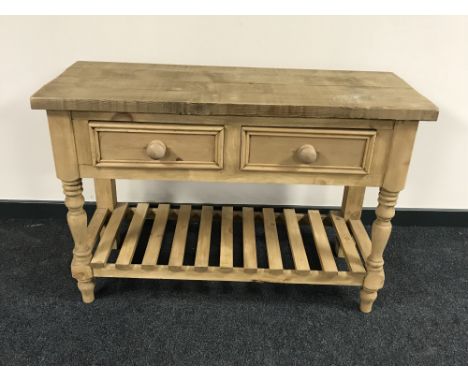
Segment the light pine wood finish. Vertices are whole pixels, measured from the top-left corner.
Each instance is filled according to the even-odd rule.
[[[103,257],[98,249],[91,263],[95,272],[104,277],[137,277],[131,273],[146,274],[142,278],[160,275],[164,278],[175,278],[201,280],[259,281],[272,282],[277,277],[278,282],[313,284],[323,281],[328,284],[349,285],[362,281],[366,273],[364,268],[359,268],[351,264],[346,271],[338,271],[329,247],[323,245],[327,239],[320,212],[310,209],[306,215],[312,217],[313,236],[318,238],[315,243],[316,249],[322,265],[322,271],[311,270],[301,236],[299,223],[307,225],[306,219],[300,219],[293,209],[286,209],[276,216],[272,208],[266,208],[256,219],[264,219],[266,244],[270,249],[267,268],[259,268],[256,256],[256,238],[254,234],[254,212],[252,207],[244,207],[240,215],[243,231],[248,233],[242,237],[243,243],[244,264],[240,267],[234,267],[233,260],[234,249],[232,239],[232,226],[235,215],[232,206],[223,206],[219,211],[221,226],[220,250],[213,261],[220,264],[212,267],[208,263],[209,251],[212,238],[211,227],[215,213],[212,206],[202,206],[201,210],[196,211],[188,205],[184,205],[177,209],[178,213],[170,214],[170,205],[164,204],[159,205],[155,214],[150,214],[147,203],[139,203],[132,213],[123,214],[131,221],[121,253],[115,261],[111,261],[109,256]],[[168,264],[157,264],[154,257],[149,261],[145,260],[148,249],[140,265],[126,258],[128,238],[133,238],[143,216],[154,221],[152,232],[159,232],[157,242],[164,240],[165,235],[171,236],[172,232],[167,230],[167,219],[175,219],[177,223],[173,233],[174,239]],[[187,244],[186,228],[190,219],[200,219],[200,226],[196,244],[197,252],[195,256],[194,264],[183,265],[184,261],[183,255]],[[281,217],[285,218],[284,232],[288,237],[294,269],[284,269],[278,238],[279,226],[276,225],[276,219]],[[121,214],[120,209],[126,206],[118,206],[111,217],[108,227],[114,227],[117,215]],[[109,239],[104,235],[99,246],[109,248]],[[146,248],[154,247],[155,236],[151,233]],[[168,276],[168,271],[180,276]],[[338,230],[336,235],[343,235],[342,230]],[[101,210],[97,210],[96,214],[102,215]],[[120,220],[120,226],[124,227],[124,222]],[[160,229],[155,228],[158,224],[162,225]],[[130,273],[120,273],[127,269]],[[122,255],[126,260],[122,261]]]
[[[56,174],[59,179],[70,182],[79,180],[80,175],[79,164],[77,157],[77,150],[75,144],[74,132],[70,113],[57,111],[48,111],[47,114],[55,166]]]
[[[94,301],[94,289],[95,285],[93,281],[93,276],[92,269],[88,266],[91,259],[91,249],[88,243],[87,232],[87,215],[83,208],[84,203],[84,199],[82,195],[82,184],[80,179],[73,181],[62,181],[65,198],[65,204],[68,209],[67,220],[75,244],[73,252],[73,258],[71,266],[72,275],[77,281],[78,287],[81,292],[83,302],[90,303]]]
[[[280,248],[275,216],[273,208],[263,208],[263,216],[264,226],[266,245],[268,260],[268,265],[271,272],[278,273],[283,270],[283,265]]]
[[[225,270],[231,270],[233,267],[233,207],[222,207],[221,233],[220,256],[220,267]]]
[[[436,107],[393,73],[290,69],[221,67],[118,63],[89,62],[80,61],[72,65],[61,75],[34,94],[30,100],[33,109],[100,111],[213,115],[227,115],[289,117],[323,117],[406,120],[436,120],[438,112]]]
[[[253,208],[249,207],[243,207],[242,211],[243,233],[243,249],[244,269],[248,272],[256,272],[258,267],[257,256],[256,240],[255,231],[255,213]]]
[[[202,206],[202,209],[192,209],[190,213],[190,218],[200,219],[202,213],[203,207],[210,207],[208,206]],[[179,214],[179,208],[174,207],[169,209],[169,218],[176,218]],[[299,223],[304,222],[307,217],[307,213],[296,213],[296,217]],[[156,215],[156,209],[150,208],[147,214],[147,219],[153,219]],[[213,209],[213,218],[221,218],[222,214],[222,211],[218,209]],[[243,214],[241,210],[233,210],[233,218],[242,218]],[[284,221],[284,214],[281,212],[274,212],[275,219]],[[256,220],[259,219],[263,219],[263,213],[260,211],[254,211],[253,213]],[[129,207],[127,214],[129,217],[133,214],[137,207]],[[320,214],[323,219],[327,215]],[[247,208],[254,208],[250,207],[244,207]]]
[[[368,314],[372,309],[373,304],[377,297],[378,290],[382,288],[384,284],[385,276],[383,267],[384,263],[383,257],[383,253],[390,237],[391,231],[391,219],[395,213],[395,207],[398,195],[398,192],[390,192],[382,188],[379,194],[379,203],[376,212],[377,217],[372,226],[372,238],[371,253],[366,259],[366,263],[368,274],[365,279],[360,294],[361,301],[360,306],[361,311]]]
[[[224,135],[222,126],[190,126],[173,124],[169,125],[143,124],[136,124],[117,122],[90,122],[91,153],[94,165],[98,167],[127,168],[150,168],[221,169],[223,165],[223,149]]]
[[[206,270],[208,266],[209,262],[209,255],[210,251],[211,237],[213,217],[213,206],[202,206],[199,230],[196,253],[195,262],[195,268],[202,270]]]
[[[283,211],[285,219],[290,246],[293,257],[294,264],[295,268],[298,272],[308,272],[310,269],[300,230],[296,215],[294,209],[284,209]]]
[[[73,258],[71,264],[71,272],[73,277],[77,280],[77,284],[82,296],[83,302],[90,303],[94,301],[94,288],[93,271],[89,264],[92,256],[90,244],[88,236],[87,217],[86,213],[83,208],[84,202],[83,192],[76,153],[72,123],[69,113],[50,111],[48,113],[49,130],[52,143],[55,165],[57,176],[62,181],[63,191],[65,195],[65,204],[68,210],[67,215],[67,221],[74,241]]]
[[[169,269],[174,270],[180,270],[183,263],[185,251],[186,241],[188,230],[190,217],[191,207],[190,205],[181,205],[178,217],[174,236],[171,250],[169,260]]]
[[[120,226],[125,216],[128,207],[128,203],[124,203],[117,206],[113,212],[105,229],[95,253],[92,262],[92,266],[98,267],[103,266],[107,261],[112,249],[112,247]]]
[[[331,212],[330,217],[332,222],[336,230],[338,239],[341,247],[342,247],[345,259],[351,271],[356,272],[364,272],[365,270],[362,263],[357,249],[353,238],[347,227],[344,219],[336,214]]]
[[[322,219],[320,212],[311,210],[312,211],[308,211],[308,215],[311,228],[315,244],[322,269],[326,272],[338,272],[338,271],[328,239]]]
[[[367,275],[364,281],[360,294],[361,301],[360,308],[362,312],[368,313],[372,310],[373,304],[377,297],[377,291],[383,287],[385,279],[383,253],[390,237],[392,227],[391,220],[395,214],[395,207],[399,193],[404,187],[411,158],[412,151],[417,129],[417,122],[409,121],[401,121],[396,124],[394,133],[389,161],[388,169],[385,175],[384,182],[380,190],[376,212],[376,219],[372,226],[371,238],[372,242],[370,255],[366,259]]]
[[[156,160],[160,160],[166,156],[167,152],[167,147],[165,143],[159,139],[156,139],[149,142],[146,147],[146,153],[151,159]]]
[[[160,204],[155,212],[155,218],[150,236],[143,259],[142,264],[143,268],[147,267],[151,267],[156,264],[159,256],[163,238],[170,211],[170,204]]]
[[[322,129],[295,129],[291,128],[283,129],[276,127],[243,127],[243,132],[241,165],[244,170],[257,171],[282,171],[314,173],[368,174],[372,163],[376,132],[374,131]]]
[[[96,198],[96,204],[98,209],[105,209],[109,211],[113,211],[117,203],[116,184],[114,179],[94,179],[95,192]],[[117,249],[118,245],[118,241],[120,244],[120,237],[116,237],[116,241],[114,241],[112,249]],[[104,230],[100,230],[100,234],[102,234]]]
[[[31,108],[47,110],[56,174],[63,184],[68,223],[74,242],[71,270],[85,303],[94,301],[94,277],[114,277],[264,282],[360,286],[360,310],[369,313],[385,280],[383,254],[391,234],[391,224],[399,192],[403,191],[419,120],[437,120],[438,108],[393,73],[286,69],[218,67],[82,62],[77,62],[31,97]],[[202,206],[201,211],[187,204],[174,209],[168,204],[160,204],[155,208],[144,202],[134,207],[117,201],[115,179],[137,179],[222,182],[337,185],[345,186],[341,209],[325,217],[315,210],[297,213],[291,208],[276,213],[272,207],[263,209]],[[378,207],[370,238],[360,219],[365,187],[379,187]],[[94,178],[97,208],[89,223],[83,205],[82,178]],[[331,223],[338,243],[337,253],[345,258],[347,271],[338,270],[324,223]],[[211,254],[213,224],[221,224],[220,252]],[[265,240],[268,264],[263,268],[257,260],[257,240]],[[234,246],[233,226],[236,218],[242,223],[242,246]],[[304,246],[300,225],[311,231],[315,249]],[[187,234],[191,220],[200,221],[195,244]],[[173,237],[168,261],[159,254],[167,237]],[[116,259],[111,254],[113,244],[118,237],[126,237]],[[279,233],[288,239],[291,254],[281,252]],[[197,251],[192,265],[184,258],[187,245]],[[322,270],[310,270],[309,258],[317,255]],[[236,248],[242,248],[243,266],[234,266]],[[142,234],[143,224],[149,219],[154,221],[149,236]],[[294,269],[284,269],[283,261],[288,255],[293,264]],[[139,246],[146,248],[141,262],[135,253]],[[255,222],[260,219],[265,233],[256,232]],[[175,228],[167,222],[176,218]]]
[[[97,208],[91,220],[88,225],[88,239],[87,243],[89,248],[92,250],[94,247],[100,235],[105,224],[106,219],[109,213],[108,209],[102,208]]]
[[[118,257],[116,263],[116,268],[127,268],[131,264],[142,229],[149,206],[149,203],[140,203],[134,213],[127,233]]]
[[[318,154],[316,149],[314,145],[308,144],[304,144],[298,148],[295,153],[298,160],[302,163],[306,164],[310,164],[314,163],[317,160]]]
[[[349,220],[349,226],[360,252],[364,260],[368,258],[371,252],[372,247],[372,243],[363,224],[360,220]]]
[[[361,215],[365,192],[365,187],[358,187],[346,186],[344,189],[341,211],[341,215],[345,220],[354,219],[360,219]],[[344,258],[344,254],[342,248],[338,242],[336,242],[336,248],[337,256]]]
[[[242,120],[236,117],[213,117],[160,115],[154,116],[133,114],[124,116],[110,113],[75,113],[76,117],[73,122],[77,139],[78,156],[82,176],[107,178],[142,179],[197,181],[203,180],[221,182],[331,184],[344,184],[378,186],[382,183],[389,151],[393,127],[393,121],[361,121],[346,120],[347,124],[340,120],[309,119],[309,120],[290,118],[277,121],[270,118],[256,118],[246,117]],[[188,132],[206,126],[224,126],[223,134],[225,144],[220,141],[216,147],[223,147],[223,158],[218,161],[222,167],[207,163],[176,161],[176,164],[166,160],[149,162],[133,160],[96,162],[96,140],[90,132],[89,124],[98,124],[95,119],[109,118],[113,120],[112,125],[116,126],[121,123],[128,127],[128,122],[114,121],[122,119],[135,121],[132,126],[138,125],[142,130],[147,126],[150,130],[157,126],[180,126],[184,123]],[[295,163],[295,159],[291,159],[293,165],[272,164],[239,166],[239,162],[248,163],[246,156],[248,145],[239,132],[243,125],[257,125],[256,129],[274,133],[273,129],[284,131],[282,135],[295,140],[291,151],[306,145],[311,136],[310,131],[318,131],[321,138],[326,135],[332,136],[331,142],[344,142],[348,140],[353,142],[351,151],[345,148],[337,153],[339,167],[327,166],[326,156],[332,152],[326,151],[317,154],[323,159],[311,164]],[[140,142],[139,146],[132,143],[131,153],[139,152],[142,158],[146,158],[147,138]],[[198,146],[185,141],[187,151],[196,151]],[[288,130],[301,131],[293,134],[292,138],[287,135]],[[344,135],[336,132],[349,130],[344,139],[338,137]],[[330,151],[330,141],[322,141]],[[270,157],[278,156],[275,148]],[[165,171],[149,171],[150,167]],[[112,147],[118,148],[118,141]],[[367,129],[366,133],[362,133],[361,129]],[[290,158],[296,158],[292,152]],[[219,132],[217,142],[221,139]]]
[[[231,271],[227,272],[217,267],[208,267],[205,272],[201,272],[193,266],[183,266],[179,268],[180,272],[174,272],[167,266],[154,266],[150,269],[143,269],[139,264],[132,264],[129,269],[120,269],[116,268],[115,264],[108,264],[102,268],[96,268],[94,271],[96,277],[134,278],[149,279],[165,279],[219,281],[244,282],[258,282],[313,285],[330,285],[353,286],[361,286],[364,274],[345,271],[341,271],[336,274],[314,270],[312,270],[306,274],[299,274],[293,270],[283,270],[279,272],[272,272],[268,269],[258,269],[257,272],[253,273],[242,268],[235,268]]]
[[[342,217],[346,220],[353,219],[360,219],[361,215],[365,192],[365,187],[356,187],[346,186],[344,189],[341,212]]]
[[[107,209],[112,212],[117,203],[117,197],[115,179],[94,179],[96,199],[97,208],[102,208]]]

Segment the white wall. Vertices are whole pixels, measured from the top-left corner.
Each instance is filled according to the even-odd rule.
[[[93,60],[188,64],[394,71],[440,107],[439,122],[421,123],[406,188],[401,194],[398,206],[409,208],[447,208],[468,209],[468,17],[339,17],[177,17],[0,17],[0,131],[0,199],[62,200],[61,187],[55,176],[45,112],[29,110],[29,95],[76,60]],[[121,200],[151,200],[228,203],[255,203],[321,205],[338,205],[341,199],[339,187],[325,187],[175,183],[119,181],[118,190]],[[373,189],[366,194],[365,206],[375,206],[377,192]],[[95,199],[92,185],[88,180],[84,196],[89,200]]]

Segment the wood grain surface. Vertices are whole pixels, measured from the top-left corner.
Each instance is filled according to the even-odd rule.
[[[394,74],[389,72],[340,71],[297,69],[252,68],[120,63],[78,61],[58,77],[44,86],[31,97],[32,109],[184,114],[199,115],[226,115],[292,117],[383,119],[406,120],[437,120],[438,108]]]

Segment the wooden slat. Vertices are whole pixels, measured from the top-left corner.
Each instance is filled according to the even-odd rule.
[[[296,213],[297,220],[300,224],[307,219],[307,213]],[[191,214],[191,218],[200,218],[201,214],[201,209],[192,209]],[[169,214],[169,219],[177,218],[178,212],[178,208],[171,208]],[[149,209],[147,215],[147,219],[153,219],[155,215],[155,209]],[[242,211],[234,210],[233,215],[234,218],[242,218]],[[259,219],[263,219],[263,213],[260,211],[254,211],[254,217]],[[284,215],[280,212],[275,212],[275,216],[277,220],[284,220]],[[213,210],[213,218],[221,217],[221,210]],[[132,214],[136,208],[136,207],[130,207],[129,210]],[[322,218],[327,217],[323,213]]]
[[[245,207],[242,209],[243,231],[243,250],[244,268],[246,271],[255,272],[258,266],[257,261],[256,239],[255,232],[255,226],[254,209],[250,207]]]
[[[287,232],[290,246],[295,267],[296,271],[303,272],[310,271],[310,268],[303,242],[300,230],[295,211],[294,209],[284,209],[283,211],[285,219]]]
[[[274,210],[271,208],[263,208],[263,212],[265,235],[266,245],[267,249],[268,263],[270,271],[275,272],[280,272],[283,270],[283,266],[280,249],[275,217]]]
[[[128,206],[127,202],[123,204],[118,204],[114,211],[113,211],[105,230],[103,235],[99,243],[94,256],[91,262],[92,265],[96,267],[102,267],[106,263],[111,251],[112,247],[114,241],[119,227],[125,215]]]
[[[136,209],[120,251],[116,263],[116,268],[125,268],[131,264],[138,242],[144,223],[147,211],[149,207],[149,203],[139,203]]]
[[[317,270],[312,270],[306,274],[299,274],[293,270],[285,269],[278,274],[274,274],[267,269],[258,269],[256,273],[250,273],[246,270],[242,268],[235,268],[230,272],[225,272],[218,267],[210,266],[206,272],[199,272],[192,266],[181,266],[181,272],[174,272],[169,270],[168,266],[160,265],[154,266],[150,269],[142,269],[141,265],[137,264],[132,264],[130,269],[117,269],[114,264],[107,264],[102,268],[94,269],[94,276],[99,277],[134,278],[151,279],[203,280],[216,281],[249,282],[260,282],[294,284],[308,284],[361,286],[365,275],[364,273],[357,273],[342,271],[335,273],[329,273]]]
[[[365,268],[364,268],[360,258],[354,241],[347,227],[346,222],[343,218],[331,212],[330,216],[333,224],[336,230],[338,239],[341,245],[345,255],[345,259],[347,263],[348,267],[351,272],[365,272]]]
[[[354,220],[349,220],[349,224],[355,240],[361,254],[365,261],[371,252],[372,244],[370,239],[364,226],[360,220],[356,220],[352,219]]]
[[[155,212],[155,217],[149,239],[142,262],[142,268],[152,267],[150,266],[156,265],[159,255],[170,210],[170,204],[159,204]]]
[[[179,211],[178,218],[173,239],[173,241],[169,259],[169,269],[174,270],[180,270],[183,264],[184,255],[185,251],[186,241],[189,224],[191,209],[191,205],[181,205]]]
[[[197,245],[196,253],[195,258],[195,268],[199,270],[206,270],[208,266],[209,262],[209,257],[211,240],[211,236],[213,215],[213,206],[203,206],[201,213],[199,229]]]
[[[94,213],[92,218],[88,226],[88,231],[87,233],[88,237],[87,241],[88,247],[92,250],[94,247],[98,238],[102,228],[109,213],[108,208],[98,208]]]
[[[320,263],[323,271],[328,272],[338,272],[338,270],[334,259],[333,254],[321,216],[319,212],[315,210],[309,210],[308,212],[309,220],[315,244]]]
[[[233,269],[233,207],[223,207],[222,210],[221,233],[220,256],[220,267],[224,269]]]

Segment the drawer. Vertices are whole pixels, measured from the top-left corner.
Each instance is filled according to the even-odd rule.
[[[373,149],[376,135],[376,130],[338,129],[304,129],[265,127],[257,127],[243,126],[242,131],[241,160],[241,169],[255,171],[286,171],[304,173],[368,174],[371,168]]]
[[[223,169],[223,156],[224,126],[216,126],[185,125],[171,124],[156,124],[113,122],[90,122],[89,127],[91,139],[93,164],[98,167],[162,168],[171,169]]]

